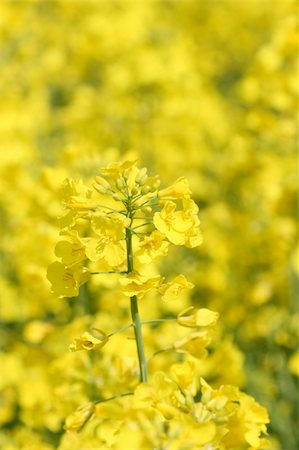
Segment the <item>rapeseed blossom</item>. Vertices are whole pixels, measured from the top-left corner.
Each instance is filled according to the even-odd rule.
[[[297,407],[295,401],[298,377],[298,315],[297,311],[298,255],[296,213],[297,184],[295,143],[298,130],[294,118],[298,94],[298,36],[295,0],[280,2],[162,2],[127,2],[125,9],[115,0],[85,5],[58,0],[54,2],[0,2],[2,99],[1,106],[0,224],[1,232],[1,318],[0,445],[3,450],[41,449],[46,450],[123,449],[125,441],[128,448],[230,449],[234,445],[245,450],[255,445],[267,448],[257,425],[239,408],[240,415],[227,423],[226,408],[239,406],[226,400],[233,394],[217,396],[218,421],[224,420],[223,427],[205,418],[209,413],[201,401],[200,376],[216,391],[223,385],[242,388],[267,407],[271,421],[268,445],[274,450],[298,447]],[[174,245],[153,225],[136,228],[132,238],[135,272],[146,278],[162,278],[138,300],[148,367],[148,380],[151,385],[157,371],[172,379],[170,366],[187,360],[195,362],[197,427],[191,413],[174,414],[174,406],[160,397],[157,413],[131,408],[135,394],[104,402],[105,419],[92,415],[79,430],[65,431],[62,424],[82,405],[136,391],[139,375],[133,330],[128,312],[130,297],[122,293],[121,279],[126,278],[127,262],[116,244],[116,257],[95,251],[100,237],[91,227],[92,218],[103,217],[103,209],[97,210],[98,204],[121,211],[123,194],[111,190],[122,171],[133,168],[123,165],[128,160],[149,167],[130,177],[130,190],[138,179],[140,195],[142,186],[157,187],[157,195],[136,214],[136,227],[151,220],[169,200],[177,205],[174,212],[183,211],[183,202],[191,198],[198,204],[204,243],[191,251],[184,245]],[[174,350],[173,344],[189,337],[188,333],[207,333],[207,345],[199,358]],[[195,286],[164,302],[158,290],[181,273]],[[68,347],[86,332],[99,339],[98,328],[110,339],[103,347],[71,352]],[[57,258],[52,284],[57,288],[51,295],[45,269]],[[111,214],[112,218],[124,221],[124,229],[131,224],[124,214]],[[99,168],[114,163],[107,174],[100,173]],[[86,257],[88,241],[93,255]],[[253,404],[243,402],[249,412]],[[219,313],[219,324],[212,312]]]
[[[57,244],[55,252],[62,262],[53,263],[48,270],[48,276],[53,285],[53,291],[72,296],[83,280],[70,275],[72,267],[78,265],[91,277],[103,274],[113,274],[117,276],[121,292],[130,302],[132,323],[108,334],[94,327],[98,332],[98,337],[86,331],[73,341],[68,348],[73,352],[80,350],[100,350],[104,353],[115,335],[133,328],[139,365],[139,384],[133,383],[131,391],[117,394],[110,398],[86,403],[78,407],[65,421],[65,428],[69,433],[89,426],[87,422],[109,425],[112,440],[102,439],[102,445],[118,445],[122,430],[130,430],[130,424],[141,433],[140,442],[147,447],[171,443],[174,448],[220,448],[240,448],[247,443],[254,449],[261,449],[265,440],[260,437],[266,433],[267,413],[254,399],[238,391],[237,387],[222,386],[217,390],[211,388],[199,374],[196,361],[207,359],[214,338],[219,314],[206,308],[195,309],[189,306],[173,318],[152,319],[142,322],[139,311],[139,303],[143,303],[149,292],[154,299],[160,297],[166,304],[174,302],[195,286],[181,273],[168,282],[162,275],[149,275],[144,272],[146,266],[159,256],[166,256],[171,243],[188,247],[195,247],[201,243],[197,205],[190,197],[191,193],[186,178],[180,178],[174,185],[159,191],[158,177],[148,177],[146,168],[138,169],[134,160],[120,163],[114,163],[101,170],[101,176],[96,176],[94,187],[97,194],[90,194],[89,188],[82,189],[88,196],[88,201],[80,200],[80,209],[66,199],[65,203],[73,219],[61,230],[65,240]],[[158,349],[147,361],[143,337],[143,327],[151,324],[158,325],[166,322],[181,327],[194,329],[189,335],[180,335],[165,347]],[[171,365],[169,375],[164,371],[148,372],[148,364],[159,354],[171,351],[185,356],[185,362]],[[107,272],[98,271],[104,261]],[[137,374],[133,372],[128,376],[133,381]],[[58,268],[64,274],[55,277]],[[109,201],[103,201],[103,196],[108,197]],[[187,438],[187,433],[192,435],[191,440]],[[164,432],[158,431],[162,425]]]

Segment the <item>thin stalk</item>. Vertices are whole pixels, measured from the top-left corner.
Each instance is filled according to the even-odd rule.
[[[137,297],[135,295],[130,298],[131,315],[133,324],[138,356],[140,375],[140,382],[147,382],[148,377],[147,372],[147,367],[142,334],[142,325],[139,314]],[[126,237],[127,259],[127,274],[131,273],[134,269],[133,257],[132,238],[132,231],[129,226],[126,230]],[[128,215],[131,219],[131,225],[133,220],[130,210]]]
[[[167,318],[165,319],[158,319],[142,321],[142,324],[156,324],[168,322],[172,322],[178,320],[175,318]]]
[[[133,324],[128,324],[130,325],[125,326],[114,331],[108,335],[106,336],[109,338],[115,335],[116,334],[126,330],[133,326]]]

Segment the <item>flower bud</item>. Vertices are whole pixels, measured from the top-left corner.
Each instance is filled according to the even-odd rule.
[[[150,214],[152,212],[152,208],[149,206],[145,206],[141,208],[141,211],[146,214]]]
[[[135,180],[137,184],[142,185],[144,185],[148,177],[147,174],[147,170],[146,168],[142,168],[137,175]]]
[[[118,201],[122,201],[123,199],[122,195],[118,193],[114,193],[112,197],[113,197],[114,200]]]
[[[124,180],[126,180],[127,181],[129,177],[129,173],[130,173],[128,169],[126,169],[125,171],[124,169],[123,176]]]
[[[99,192],[101,194],[106,194],[108,193],[107,189],[102,186],[94,184],[93,185],[93,186],[97,192]]]
[[[98,176],[96,176],[95,179],[96,183],[101,186],[107,189],[111,189],[111,187],[109,183],[102,177]]]
[[[116,181],[116,185],[117,189],[122,190],[123,190],[124,186],[125,188],[125,183],[123,178],[118,178]]]
[[[143,186],[146,182],[148,178],[149,177],[145,174],[140,180],[138,184],[141,186]]]
[[[150,187],[147,185],[146,185],[142,187],[141,192],[144,196],[145,195],[149,193],[150,191]]]
[[[134,186],[131,190],[132,195],[134,195],[138,194],[139,190],[137,186]]]

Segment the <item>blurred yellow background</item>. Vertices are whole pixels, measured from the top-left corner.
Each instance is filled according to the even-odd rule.
[[[59,420],[50,406],[40,405],[41,398],[52,399],[48,370],[49,360],[59,365],[59,354],[65,351],[56,341],[54,351],[49,343],[43,348],[44,327],[70,321],[69,303],[51,296],[45,270],[52,261],[59,230],[57,217],[61,214],[60,187],[67,176],[89,179],[110,162],[134,156],[154,174],[159,173],[165,186],[181,175],[187,177],[200,211],[204,244],[193,252],[179,251],[167,262],[166,273],[174,272],[178,261],[196,287],[192,294],[193,304],[219,311],[224,331],[230,337],[220,357],[221,372],[213,376],[219,381],[239,385],[268,408],[271,420],[269,430],[273,449],[296,450],[299,438],[296,420],[296,401],[299,371],[298,334],[298,246],[296,242],[296,201],[297,191],[296,156],[298,88],[298,29],[295,0],[219,0],[105,0],[9,1],[0,2],[0,93],[0,204],[1,222],[0,333],[3,347],[1,353],[0,446],[6,450],[32,449],[43,450],[57,448],[60,432]]]

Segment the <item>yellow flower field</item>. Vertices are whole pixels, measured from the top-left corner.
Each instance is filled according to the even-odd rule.
[[[4,450],[253,450],[258,449],[295,450],[299,447],[298,420],[299,335],[298,284],[299,276],[296,207],[298,183],[297,173],[298,21],[295,0],[25,0],[0,2],[1,119],[0,124],[0,225],[1,229],[0,318],[0,448]]]

